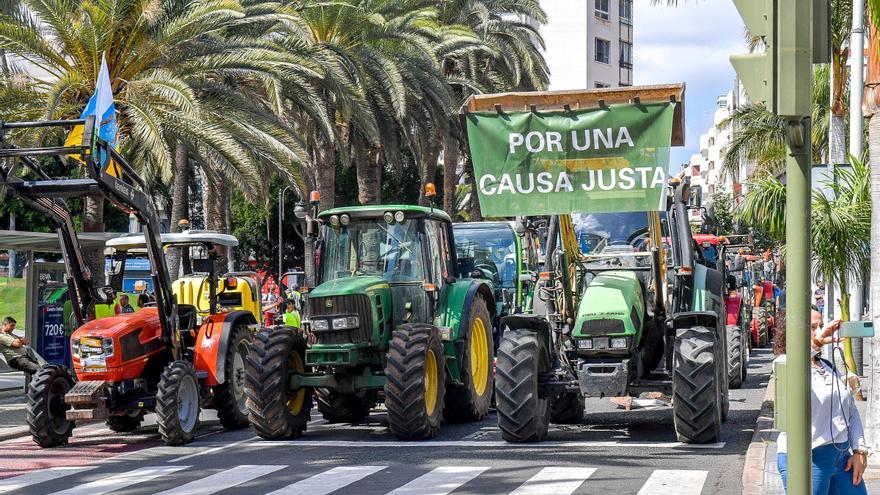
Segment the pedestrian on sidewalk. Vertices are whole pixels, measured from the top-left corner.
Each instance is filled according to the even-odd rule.
[[[840,325],[840,320],[836,320],[821,328],[822,316],[815,306],[811,312],[812,353],[811,362],[812,467],[812,495],[867,495],[863,476],[867,464],[868,450],[860,417],[853,397],[846,384],[845,373],[839,373],[832,363],[819,357],[822,346],[833,342],[833,335]],[[784,431],[777,439],[777,466],[787,490],[787,436]]]
[[[29,375],[33,375],[40,370],[40,366],[35,357],[27,346],[29,343],[28,339],[21,337],[17,337],[12,333],[15,328],[17,322],[11,315],[4,318],[0,327],[0,353],[2,353],[8,365],[12,368],[24,372]]]

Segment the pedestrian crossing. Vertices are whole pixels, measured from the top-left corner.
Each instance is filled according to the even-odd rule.
[[[519,467],[513,471],[509,468],[471,465],[467,466],[442,466],[420,473],[417,467],[380,465],[336,466],[302,478],[303,466],[244,464],[209,473],[183,465],[144,466],[130,471],[95,475],[93,466],[54,468],[37,471],[0,480],[0,493],[48,493],[55,495],[104,495],[112,492],[127,493],[148,493],[163,495],[211,495],[226,490],[237,489],[236,493],[276,495],[326,495],[342,490],[360,494],[415,495],[445,495],[453,493],[499,493],[503,491],[511,495],[566,495],[589,492],[593,475],[607,470],[601,478],[616,479],[617,474],[610,468],[551,466],[541,468]],[[701,495],[708,474],[705,470],[653,470],[641,486],[628,485],[625,492],[640,495]],[[499,479],[517,485],[512,491],[498,488]],[[60,491],[50,492],[60,481],[74,485]],[[480,476],[495,476],[489,483],[480,484]],[[386,487],[393,475],[397,487]],[[373,484],[357,485],[371,479]],[[54,483],[43,489],[39,485]],[[165,491],[154,491],[170,485]],[[293,482],[292,477],[301,477]]]

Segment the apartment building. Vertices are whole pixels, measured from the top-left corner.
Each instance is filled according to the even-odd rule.
[[[633,0],[541,0],[541,5],[547,14],[548,21],[540,30],[546,44],[545,56],[550,70],[550,90],[586,89],[606,87],[631,86],[633,79]]]

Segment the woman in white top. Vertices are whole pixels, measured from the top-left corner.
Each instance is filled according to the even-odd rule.
[[[811,314],[812,332],[811,388],[812,442],[812,495],[867,495],[863,476],[867,463],[868,451],[860,418],[854,399],[846,385],[845,374],[838,372],[830,362],[819,358],[818,353],[822,346],[832,342],[834,332],[839,326],[841,320],[836,320],[820,329],[822,321],[821,314],[814,308]],[[787,439],[784,431],[779,436],[777,466],[787,489]]]

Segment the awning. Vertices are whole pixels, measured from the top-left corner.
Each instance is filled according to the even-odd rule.
[[[32,251],[45,252],[60,252],[60,246],[57,234],[53,233],[47,233],[20,231],[0,230],[0,250]],[[110,239],[129,234],[115,232],[93,233],[85,233],[79,232],[77,236],[82,247],[87,249],[104,248],[106,242]]]

